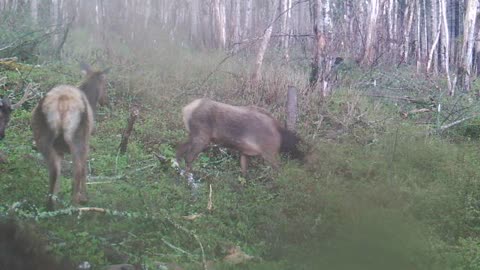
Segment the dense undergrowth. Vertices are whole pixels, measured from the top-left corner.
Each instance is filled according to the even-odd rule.
[[[5,139],[0,144],[0,149],[8,158],[8,162],[0,165],[0,215],[13,215],[26,222],[35,223],[55,254],[68,257],[76,263],[87,260],[97,269],[107,264],[126,263],[144,264],[152,269],[160,262],[176,262],[186,269],[200,269],[203,257],[217,263],[216,269],[236,269],[221,262],[230,247],[236,246],[257,258],[237,269],[480,269],[480,263],[480,161],[477,120],[463,123],[440,134],[434,131],[463,116],[457,112],[474,112],[476,108],[468,97],[450,98],[442,96],[443,81],[416,77],[407,66],[393,71],[364,71],[347,61],[342,67],[334,94],[324,99],[306,89],[307,68],[301,63],[282,66],[272,55],[265,68],[263,82],[254,88],[248,85],[247,60],[243,54],[233,57],[209,76],[223,56],[216,53],[201,53],[166,45],[156,50],[119,48],[113,59],[92,58],[89,46],[76,47],[75,39],[85,34],[77,31],[65,47],[66,60],[36,66],[24,64],[21,70],[0,66],[0,96],[11,95],[15,102],[29,83],[38,89],[36,97],[14,112]],[[180,114],[181,106],[196,97],[205,96],[233,104],[254,104],[267,108],[280,119],[284,119],[285,92],[289,84],[296,85],[301,93],[298,129],[308,146],[309,155],[305,164],[284,160],[281,172],[274,172],[260,160],[255,160],[246,179],[241,177],[237,154],[213,148],[203,154],[195,164],[195,172],[203,183],[195,195],[169,163],[158,160],[154,153],[173,159],[176,145],[186,136]],[[83,59],[99,66],[113,66],[109,79],[109,106],[99,110],[89,158],[89,206],[118,211],[105,213],[70,211],[46,213],[47,172],[41,157],[33,147],[29,123],[32,109],[39,97],[59,83],[79,84],[81,76],[74,59]],[[133,104],[140,107],[140,116],[125,155],[118,155],[118,144]],[[68,159],[63,163],[62,196],[64,209],[69,209],[71,165]],[[213,210],[207,210],[210,185],[212,189]],[[182,218],[194,214],[204,214],[192,221]],[[433,110],[423,113],[412,113],[420,107]],[[439,113],[434,110],[440,102],[444,109]],[[405,96],[420,102],[410,102]]]

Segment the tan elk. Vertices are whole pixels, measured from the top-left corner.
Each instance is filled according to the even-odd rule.
[[[82,64],[82,69],[85,74],[85,79],[78,88],[73,86],[65,85],[60,85],[52,89],[42,98],[34,109],[32,115],[32,127],[35,143],[46,161],[49,172],[49,197],[47,203],[49,210],[54,207],[55,201],[53,197],[57,195],[60,187],[61,162],[65,153],[71,153],[74,166],[74,179],[72,185],[72,201],[75,205],[87,202],[86,185],[87,170],[86,165],[89,149],[89,141],[94,125],[94,117],[98,103],[103,106],[107,101],[106,88],[106,74],[108,70],[100,71],[93,71],[87,64]]]
[[[189,171],[193,162],[202,151],[211,143],[215,143],[240,151],[241,155],[240,159],[242,174],[245,175],[247,171],[249,156],[260,156],[271,164],[274,168],[278,168],[278,153],[285,153],[289,154],[294,158],[303,158],[303,154],[298,148],[300,141],[299,137],[293,132],[281,127],[280,123],[276,120],[264,109],[253,106],[233,106],[204,98],[195,100],[184,107],[182,111],[184,124],[189,133],[189,137],[188,141],[178,146],[176,156],[178,163],[184,158],[186,165],[186,170]]]

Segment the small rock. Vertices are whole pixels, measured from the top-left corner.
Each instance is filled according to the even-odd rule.
[[[183,268],[178,265],[179,264],[173,263],[168,263],[160,262],[156,262],[155,265],[155,269],[158,270],[183,270]]]
[[[77,268],[79,270],[89,270],[91,269],[91,265],[88,261],[84,261],[80,263]]]

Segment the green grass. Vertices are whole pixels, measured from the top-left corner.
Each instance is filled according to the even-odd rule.
[[[68,62],[38,67],[25,74],[0,69],[0,77],[7,77],[7,84],[0,87],[0,95],[13,93],[16,98],[21,97],[20,84],[31,82],[38,84],[39,96],[14,112],[5,139],[0,144],[0,150],[8,156],[8,163],[0,165],[0,214],[7,214],[14,203],[18,218],[36,223],[47,240],[52,251],[60,256],[66,256],[75,262],[89,261],[95,268],[117,263],[141,263],[151,267],[160,262],[176,262],[186,269],[200,269],[202,259],[201,242],[206,260],[215,261],[218,269],[478,269],[480,205],[480,156],[474,131],[466,131],[461,127],[444,136],[427,135],[432,125],[418,124],[424,117],[400,118],[399,112],[412,108],[362,95],[371,74],[353,68],[346,71],[336,93],[324,101],[308,96],[300,100],[299,130],[309,145],[310,154],[305,165],[283,159],[281,171],[273,172],[261,159],[254,159],[247,178],[241,177],[238,154],[211,149],[202,154],[193,169],[203,182],[195,197],[183,179],[169,164],[156,159],[155,153],[173,160],[176,145],[186,138],[180,113],[181,106],[194,97],[206,95],[229,103],[242,104],[254,103],[270,109],[279,119],[283,119],[284,93],[288,84],[305,85],[301,81],[305,71],[301,66],[286,67],[272,64],[266,66],[263,84],[256,89],[246,89],[242,82],[246,78],[245,59],[230,60],[204,84],[200,84],[222,56],[218,54],[200,53],[171,46],[159,51],[134,52],[120,47],[117,54],[143,60],[130,67],[118,65],[111,71],[109,92],[111,107],[98,110],[95,134],[92,138],[88,167],[91,182],[88,186],[89,202],[87,206],[105,208],[114,212],[105,213],[72,211],[47,213],[45,207],[48,186],[47,171],[40,156],[33,148],[29,123],[32,109],[39,97],[53,86],[62,83],[78,84],[80,76],[75,65]],[[139,105],[141,112],[125,155],[119,155],[118,147],[132,104]],[[236,267],[221,263],[230,246],[240,246],[245,253],[262,259]],[[61,197],[64,209],[70,209],[71,167],[68,156],[63,169]],[[398,86],[410,75],[407,69],[385,78],[382,83]],[[73,40],[65,52],[72,57],[89,59],[91,50],[75,48]],[[207,211],[210,184],[212,188],[213,210]],[[200,213],[204,214],[191,222],[182,217]],[[74,33],[73,37],[81,38],[83,33]]]

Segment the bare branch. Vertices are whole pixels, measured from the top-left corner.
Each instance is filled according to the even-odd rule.
[[[21,107],[21,105],[27,101],[32,99],[35,97],[34,93],[37,92],[38,88],[36,87],[39,85],[32,83],[28,83],[26,87],[25,88],[24,93],[21,99],[16,103],[12,105],[12,109],[16,109],[20,107]]]

